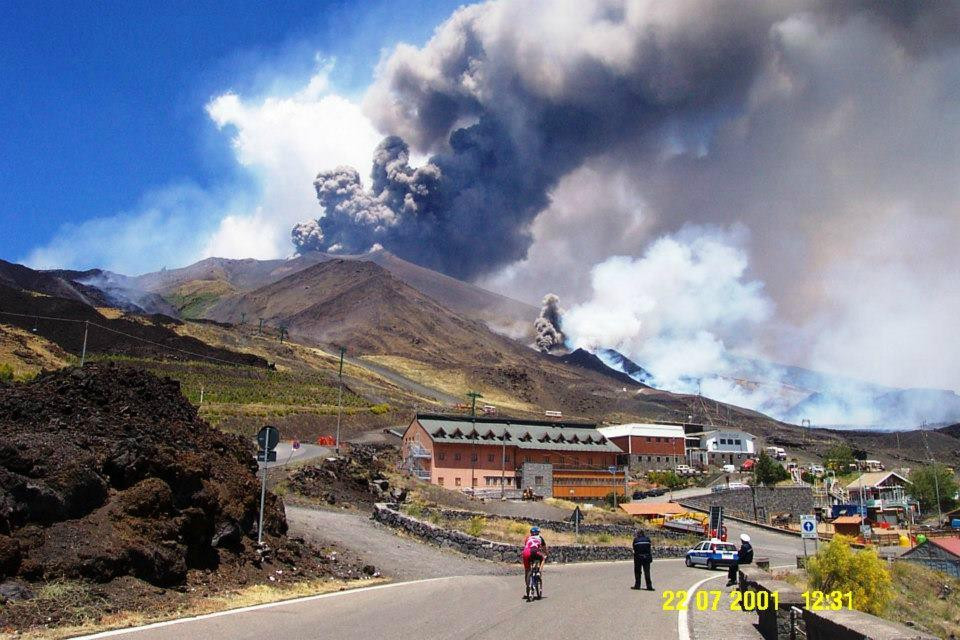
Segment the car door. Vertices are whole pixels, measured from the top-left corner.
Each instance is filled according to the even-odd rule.
[[[692,554],[693,558],[694,564],[703,564],[706,562],[706,558],[704,554],[704,551],[706,547],[706,543],[701,543],[695,548],[695,552]]]

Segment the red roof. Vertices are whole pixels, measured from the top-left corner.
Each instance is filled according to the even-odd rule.
[[[960,538],[952,537],[947,538],[928,538],[928,542],[932,543],[957,556],[960,557]]]
[[[679,514],[687,511],[687,509],[678,504],[669,502],[663,503],[648,503],[638,502],[620,505],[620,508],[631,516],[650,516]]]
[[[834,519],[831,524],[861,524],[861,516],[857,515],[858,516],[840,516]]]

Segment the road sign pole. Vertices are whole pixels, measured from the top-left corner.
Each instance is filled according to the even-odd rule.
[[[87,341],[88,335],[89,321],[85,321],[84,335],[83,342],[81,360],[80,366],[83,367],[85,363],[85,359],[87,348]]]
[[[258,546],[262,546],[265,502],[265,498],[267,478],[267,469],[268,465],[267,456],[268,451],[265,448],[262,475],[262,480],[260,502],[260,511],[258,529],[258,538],[257,542]]]
[[[335,450],[338,455],[340,452],[340,433],[342,409],[342,400],[343,380],[342,380],[344,356],[346,348],[342,346],[339,348],[340,352],[340,356],[338,376],[338,408],[336,432]]]
[[[261,428],[257,435],[257,441],[260,448],[258,452],[258,461],[262,453],[263,463],[261,486],[260,509],[258,527],[257,545],[260,547],[263,541],[263,529],[268,465],[271,458],[276,459],[275,449],[279,441],[280,434],[277,428],[269,425]]]

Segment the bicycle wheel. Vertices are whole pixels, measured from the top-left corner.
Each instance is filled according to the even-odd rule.
[[[542,599],[542,576],[538,573],[536,577],[535,584],[536,599]]]

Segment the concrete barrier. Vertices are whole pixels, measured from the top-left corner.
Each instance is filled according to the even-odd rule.
[[[765,640],[792,640],[803,636],[810,640],[937,640],[935,636],[860,611],[845,609],[834,611],[813,611],[804,608],[805,602],[801,590],[791,584],[776,580],[768,573],[752,567],[741,568],[739,577],[741,590],[777,592],[779,607],[756,612],[758,616],[758,629]],[[791,616],[791,609],[800,614]]]

